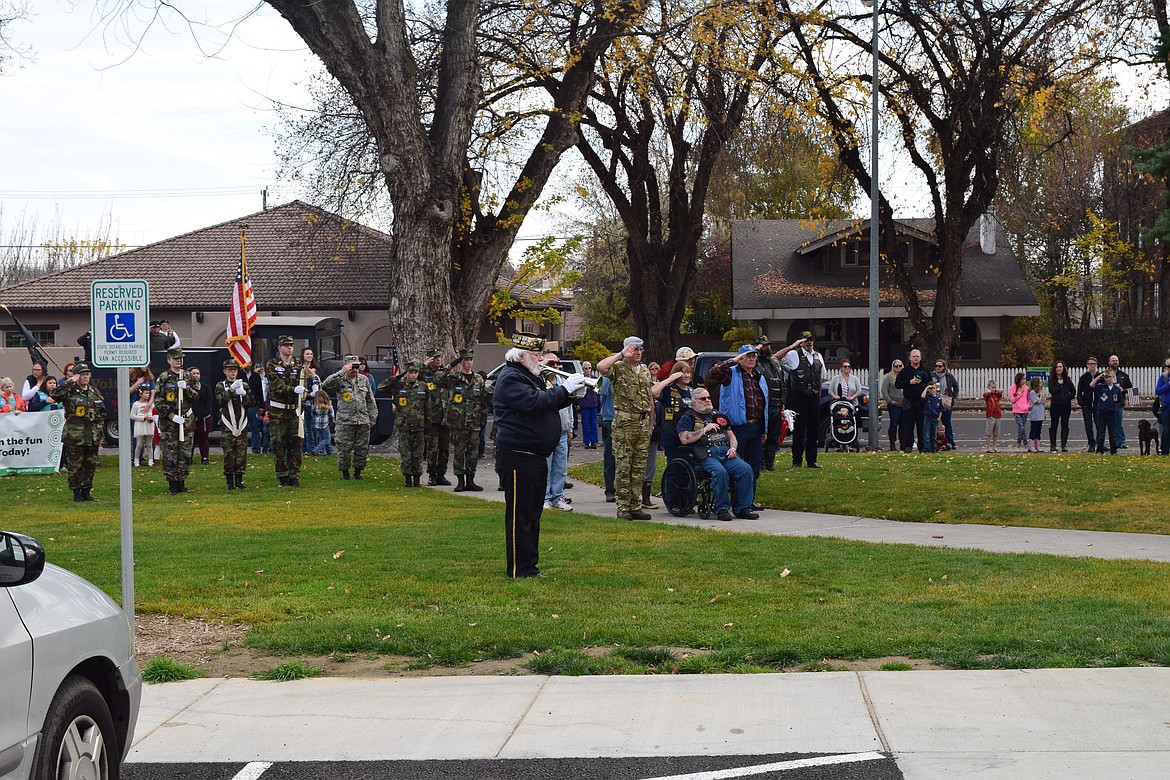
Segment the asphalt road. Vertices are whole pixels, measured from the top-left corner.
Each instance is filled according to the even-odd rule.
[[[529,760],[324,762],[189,764],[125,764],[121,775],[126,780],[739,780],[900,780],[904,777],[891,757],[873,752],[838,755],[802,755],[714,756],[631,758],[570,758]]]
[[[981,412],[955,412],[953,417],[958,451],[973,451],[982,452],[984,448],[985,417]],[[1153,421],[1152,416],[1147,412],[1127,412],[1123,422],[1128,447],[1127,454],[1139,454],[1138,421],[1143,418]],[[1086,442],[1083,420],[1075,410],[1069,426],[1068,452],[1083,452]],[[999,448],[1001,453],[1013,452],[1013,444],[1016,439],[1016,426],[1014,418],[1006,412],[1000,424]],[[879,442],[883,450],[888,447],[888,418],[883,416]],[[1049,420],[1045,419],[1041,435],[1042,449],[1047,453],[1049,446]],[[868,432],[862,431],[860,435],[863,448],[868,444]],[[1156,442],[1152,451],[1156,452]]]

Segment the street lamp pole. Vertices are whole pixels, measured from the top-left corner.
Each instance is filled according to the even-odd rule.
[[[869,429],[869,446],[871,451],[879,450],[879,403],[878,382],[880,369],[879,352],[879,279],[880,275],[879,246],[878,127],[878,101],[879,53],[878,20],[880,0],[862,0],[865,6],[872,8],[872,77],[871,176],[870,197],[871,201],[869,278],[870,282],[869,305],[868,413],[870,422]]]

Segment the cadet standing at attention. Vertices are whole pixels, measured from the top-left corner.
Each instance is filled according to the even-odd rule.
[[[90,386],[91,368],[85,362],[78,362],[74,367],[74,374],[62,383],[51,393],[51,397],[62,404],[66,415],[66,420],[62,436],[65,447],[65,458],[68,470],[68,483],[73,492],[75,502],[96,501],[92,495],[93,479],[97,464],[99,443],[103,434],[106,412],[101,394],[96,388]]]
[[[632,336],[624,340],[622,351],[606,357],[597,363],[597,370],[612,381],[614,405],[614,418],[612,426],[613,447],[616,464],[614,485],[616,489],[617,517],[623,519],[650,519],[650,515],[642,510],[640,492],[648,458],[653,406],[651,391],[653,383],[648,367],[641,363],[644,342],[640,337]]]
[[[281,487],[300,487],[299,476],[301,466],[304,435],[303,431],[302,404],[311,369],[305,369],[293,353],[294,340],[291,336],[283,335],[278,338],[278,356],[268,361],[266,368],[266,374],[269,381],[269,415],[271,444],[274,454],[275,470]]]
[[[173,348],[167,351],[168,369],[162,372],[156,380],[155,406],[159,416],[158,424],[163,471],[168,481],[170,495],[189,492],[184,482],[189,474],[194,446],[194,407],[198,394],[190,384],[188,374],[183,368],[183,353],[181,348]]]
[[[335,392],[337,399],[335,445],[337,449],[338,465],[342,478],[346,480],[350,479],[350,468],[352,464],[355,479],[360,480],[368,459],[370,432],[376,423],[378,411],[369,379],[359,371],[360,358],[354,355],[347,355],[340,370],[329,376],[322,383],[322,389]]]
[[[442,366],[441,349],[432,347],[426,351],[427,358],[420,372],[420,379],[426,387],[430,408],[426,431],[426,453],[428,464],[429,485],[451,485],[445,476],[449,460],[450,434],[444,419],[444,388],[447,372]]]
[[[221,445],[224,455],[224,473],[228,490],[245,489],[242,479],[246,471],[247,454],[249,442],[248,418],[247,409],[257,404],[251,394],[249,383],[239,377],[239,367],[234,359],[230,358],[222,363],[225,380],[216,385],[215,396],[221,411]]]
[[[396,410],[396,420],[395,427],[398,433],[398,446],[401,463],[401,469],[407,487],[419,487],[424,459],[424,446],[426,431],[431,409],[428,391],[424,382],[420,379],[419,364],[414,360],[406,364],[405,373],[391,377],[377,387],[379,391],[393,397]]]
[[[478,459],[480,428],[485,415],[486,396],[484,379],[473,371],[474,352],[470,349],[463,349],[459,354],[458,369],[448,373],[446,381],[446,426],[450,433],[455,474],[457,478],[455,492],[469,491],[478,492],[484,489],[474,481]]]

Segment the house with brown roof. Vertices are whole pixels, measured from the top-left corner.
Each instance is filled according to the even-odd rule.
[[[393,237],[300,201],[293,202],[0,289],[0,299],[42,343],[59,365],[82,353],[76,338],[90,329],[90,287],[95,279],[142,279],[148,283],[151,319],[167,319],[186,347],[224,346],[228,307],[241,252],[241,235],[260,317],[340,317],[343,352],[373,357],[390,344],[388,312],[390,289],[388,269]],[[523,329],[539,332],[554,343],[562,339],[561,324],[536,324],[523,319],[522,312],[514,321],[484,323],[477,348],[477,366],[489,369],[501,360],[504,350],[496,345],[497,326],[507,333]],[[0,375],[26,376],[29,359],[21,335],[10,318],[0,314],[5,350],[0,356]],[[568,300],[514,284],[502,275],[500,281],[527,309],[570,309]],[[404,357],[421,356],[422,346],[400,350]]]
[[[790,345],[804,329],[815,332],[819,348],[831,364],[845,356],[863,366],[868,365],[869,323],[869,220],[758,220],[732,222],[732,314],[735,319],[752,321],[775,341]],[[970,367],[1000,365],[1005,325],[1014,317],[1039,315],[1039,303],[1026,282],[1019,263],[994,215],[987,215],[971,232],[963,252],[963,267],[957,298],[960,337],[949,356]],[[892,358],[906,355],[915,339],[901,291],[884,273],[879,285],[879,364],[888,368]],[[897,248],[903,259],[911,262],[920,300],[928,311],[932,307],[937,279],[927,263],[930,245],[935,242],[932,219],[896,220]]]

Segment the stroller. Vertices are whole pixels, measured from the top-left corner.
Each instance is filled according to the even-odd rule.
[[[825,448],[827,452],[831,445],[835,444],[839,452],[859,449],[857,445],[858,431],[858,419],[857,408],[853,402],[843,399],[839,399],[832,402],[829,407],[829,436],[826,437]]]

